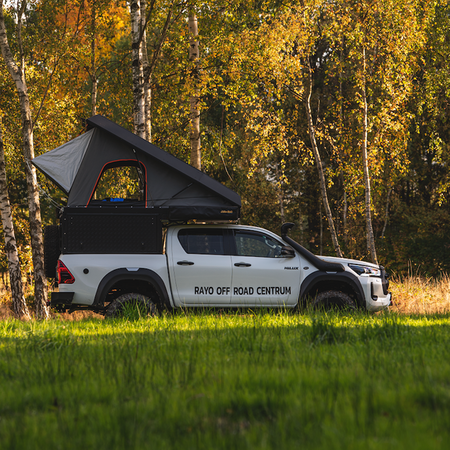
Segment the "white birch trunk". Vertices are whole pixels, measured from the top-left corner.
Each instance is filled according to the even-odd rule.
[[[199,107],[200,95],[200,91],[198,87],[199,79],[199,43],[197,39],[198,35],[198,27],[197,18],[194,12],[191,9],[189,16],[189,31],[190,41],[189,56],[190,60],[193,64],[193,70],[192,70],[194,89],[190,99],[190,116],[191,124],[190,131],[191,153],[191,165],[201,170],[201,153],[200,130],[200,112]]]
[[[49,311],[47,305],[47,281],[45,276],[43,260],[43,242],[42,231],[39,196],[35,170],[30,161],[34,158],[34,151],[33,128],[30,105],[25,78],[22,74],[24,73],[24,67],[22,67],[23,73],[19,68],[15,62],[8,43],[4,21],[3,10],[3,0],[0,0],[0,45],[3,57],[9,72],[16,86],[19,98],[22,123],[22,131],[23,151],[26,167],[26,174],[28,193],[28,199],[30,230],[31,237],[32,255],[34,270],[35,294],[36,314],[38,318],[49,318]],[[21,47],[20,41],[18,46]]]
[[[326,182],[323,170],[323,167],[315,136],[315,127],[312,119],[311,106],[312,82],[313,82],[311,69],[309,66],[309,91],[306,103],[306,108],[308,123],[310,139],[315,158],[319,176],[319,181],[322,198],[328,222],[333,245],[337,256],[342,257],[343,256],[341,251],[334,225],[333,219],[327,196]]]
[[[142,50],[142,41],[140,38],[142,21],[141,23],[140,3],[139,0],[132,0],[130,4],[131,16],[132,48],[132,72],[133,94],[133,111],[134,133],[145,139],[145,109],[144,82]]]
[[[367,243],[367,247],[372,259],[373,263],[378,264],[377,256],[376,252],[374,235],[373,231],[371,213],[371,190],[370,177],[368,163],[368,112],[366,86],[366,55],[365,48],[363,48],[363,83],[362,88],[363,110],[363,132],[362,151],[363,171],[365,190],[365,213],[366,223]]]
[[[144,106],[145,139],[151,143],[152,137],[151,108],[152,95],[151,88],[151,78],[148,55],[146,32],[146,26],[145,19],[146,21],[147,4],[146,0],[142,0],[140,1],[141,37],[142,58],[143,72],[143,84]]]
[[[24,295],[21,270],[16,241],[12,217],[12,213],[9,199],[6,174],[6,169],[1,124],[1,117],[0,119],[0,207],[3,230],[10,282],[12,299],[12,304],[14,313],[18,318],[31,319]]]
[[[98,88],[96,68],[96,19],[95,0],[92,0],[91,17],[91,68],[90,73],[92,85],[91,90],[91,115],[94,116],[97,112],[96,108],[97,100],[97,92]]]

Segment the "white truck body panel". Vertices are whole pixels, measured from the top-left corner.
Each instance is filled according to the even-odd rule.
[[[75,279],[74,284],[59,284],[59,292],[74,292],[74,296],[73,303],[88,305],[92,304],[99,285],[105,276],[115,270],[123,268],[132,272],[138,268],[145,268],[154,272],[160,276],[166,286],[170,286],[167,264],[167,260],[165,255],[112,254],[100,254],[90,255],[77,254],[73,255],[61,255],[60,259],[70,270]],[[83,273],[87,269],[89,273]]]

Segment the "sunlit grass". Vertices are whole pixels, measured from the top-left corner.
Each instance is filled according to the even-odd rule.
[[[106,320],[92,318],[75,321],[60,320],[23,322],[12,319],[0,321],[0,440],[2,449],[24,448],[75,449],[82,448],[113,449],[117,448],[282,449],[376,448],[385,449],[446,448],[450,435],[448,424],[450,420],[450,360],[448,350],[450,331],[448,315],[414,316],[389,313],[373,315],[364,313],[340,314],[298,313],[264,310],[250,311],[187,310],[155,317]]]
[[[450,276],[445,275],[440,278],[427,278],[422,276],[394,277],[391,281],[390,288],[393,294],[394,304],[391,308],[392,311],[404,314],[440,314],[450,312]]]

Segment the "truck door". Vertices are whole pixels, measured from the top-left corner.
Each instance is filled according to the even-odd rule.
[[[171,247],[169,255],[169,267],[174,299],[177,305],[202,306],[210,305],[219,306],[229,306],[231,295],[231,256],[228,248],[230,239],[221,228],[182,228],[174,231],[170,241]]]
[[[299,297],[300,281],[300,260],[297,254],[293,257],[286,257],[282,255],[283,244],[269,235],[262,232],[246,230],[235,230],[235,253],[232,257],[232,282],[231,305],[237,305],[241,304],[259,306],[295,306]]]

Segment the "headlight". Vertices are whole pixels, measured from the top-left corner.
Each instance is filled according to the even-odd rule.
[[[379,268],[375,268],[368,266],[360,264],[349,264],[349,267],[359,275],[368,274],[366,275],[380,277],[381,275],[381,271]]]

